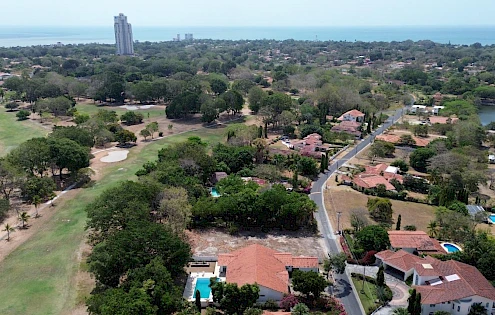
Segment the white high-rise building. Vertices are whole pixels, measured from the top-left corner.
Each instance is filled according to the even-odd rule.
[[[119,16],[114,16],[114,27],[116,43],[116,49],[117,47],[116,54],[119,55],[134,55],[133,40],[132,29],[131,24],[127,23],[127,18],[124,14],[120,13]]]
[[[186,33],[185,36],[185,40],[188,41],[192,41],[193,39],[193,34],[191,33]]]

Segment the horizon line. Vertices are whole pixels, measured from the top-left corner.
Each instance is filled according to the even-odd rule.
[[[423,28],[430,27],[450,28],[452,27],[456,28],[471,27],[495,27],[495,24],[468,24],[464,25],[454,24],[440,24],[436,25],[426,24],[422,24],[396,25],[392,24],[388,25],[299,25],[301,26],[295,25],[147,25],[128,23],[135,27],[139,28],[144,27],[164,27],[168,28],[177,27],[183,28],[190,27],[198,28],[196,27],[225,28],[364,28],[368,27],[385,28],[391,27],[398,28],[419,27]],[[106,27],[113,28],[113,24],[92,25],[10,25],[4,25],[0,24],[0,27],[24,27],[28,28],[45,27],[80,27],[87,28]]]

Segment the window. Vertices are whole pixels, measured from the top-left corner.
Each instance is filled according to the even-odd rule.
[[[430,307],[433,308],[435,307],[435,304],[430,304]]]
[[[461,311],[460,310],[460,306],[457,307],[457,312]]]

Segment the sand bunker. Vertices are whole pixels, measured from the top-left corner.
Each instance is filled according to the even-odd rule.
[[[155,106],[156,105],[138,105],[140,106],[132,105],[123,105],[118,107],[123,108],[129,110],[149,109]]]
[[[117,162],[122,161],[126,159],[129,152],[128,150],[120,150],[118,151],[112,151],[108,153],[108,155],[100,159],[101,162],[111,163],[112,162]]]

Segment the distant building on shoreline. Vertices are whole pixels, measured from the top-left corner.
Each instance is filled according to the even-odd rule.
[[[122,13],[118,14],[120,15],[114,17],[114,28],[116,43],[116,55],[134,55],[133,41],[132,28],[131,24],[127,22],[127,17]]]
[[[191,33],[186,33],[185,36],[185,40],[188,41],[192,41],[193,39],[193,34]]]

